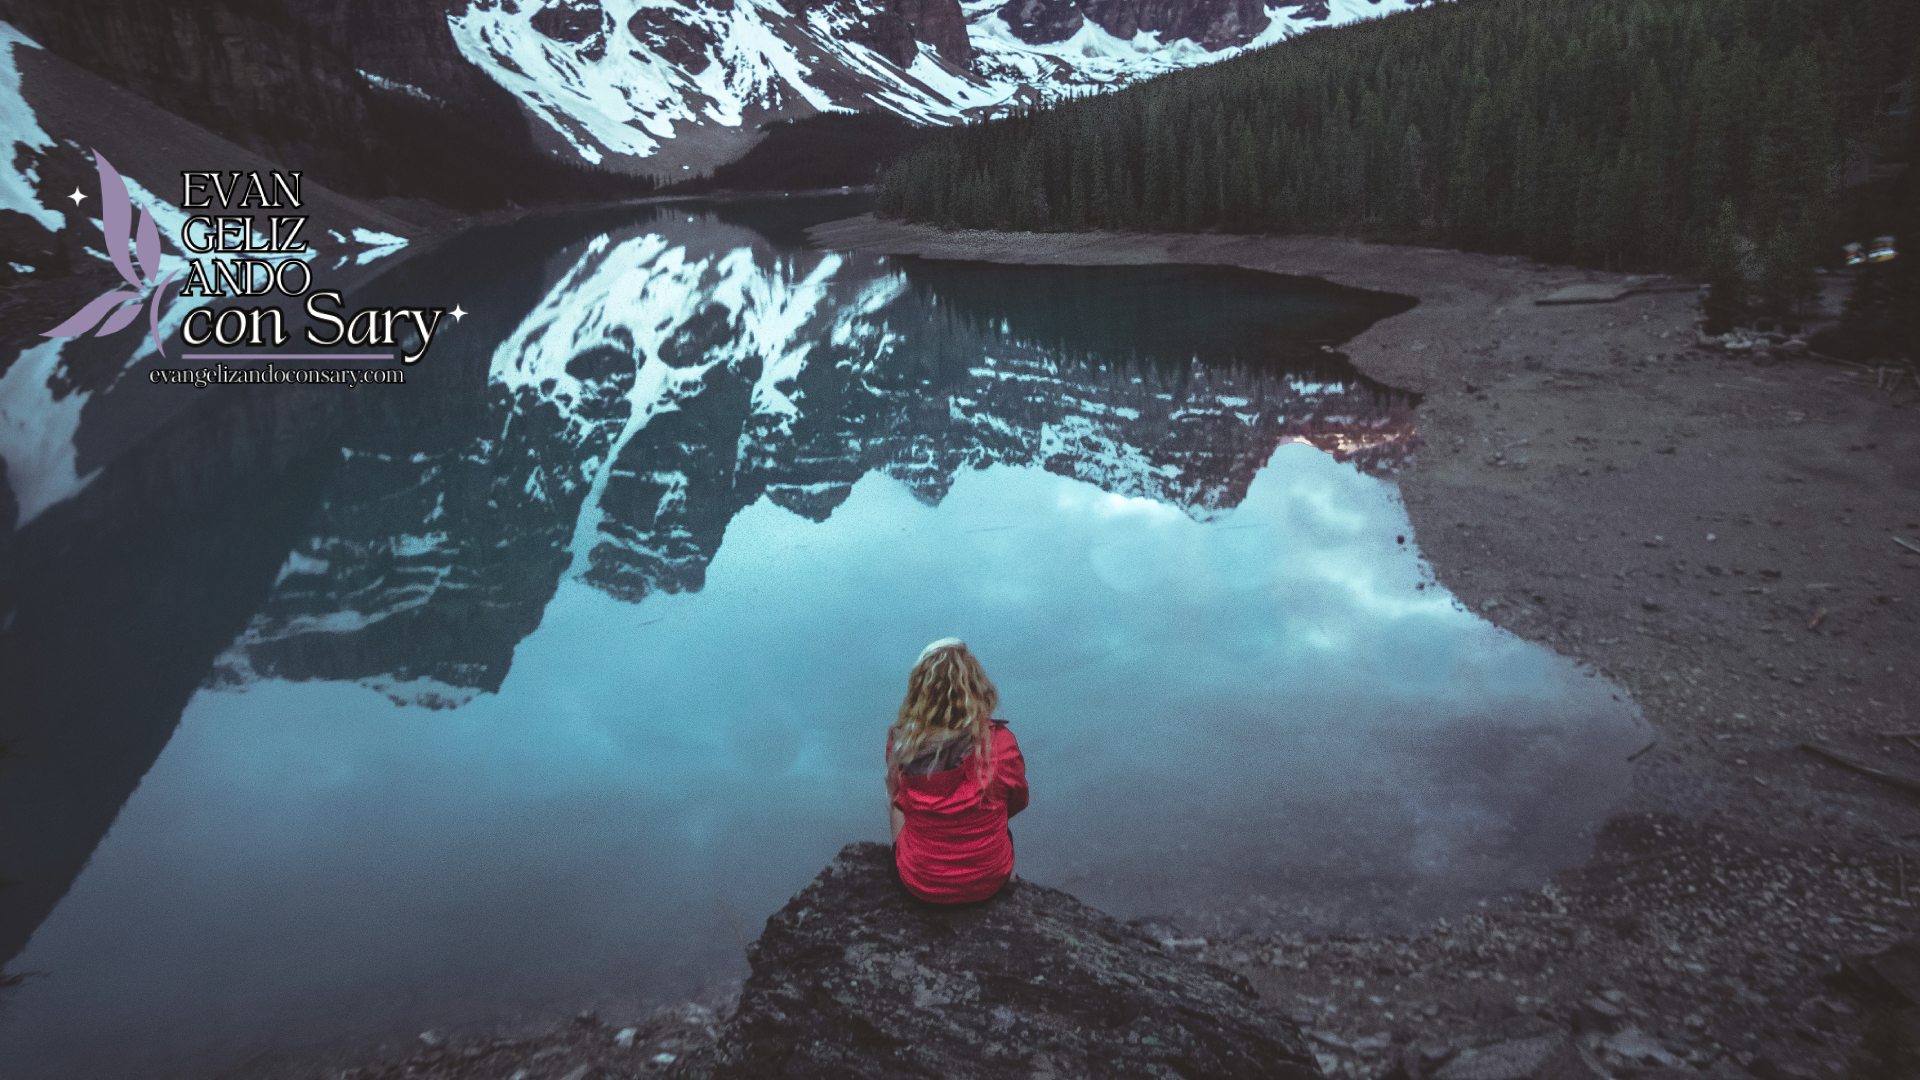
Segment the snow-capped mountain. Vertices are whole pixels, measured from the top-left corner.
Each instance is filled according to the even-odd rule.
[[[923,123],[950,123],[1093,88],[1109,88],[1274,43],[1302,30],[1406,10],[1426,0],[1291,0],[1270,5],[1254,0],[473,0],[447,18],[460,52],[512,93],[585,161],[656,158],[677,139],[688,143],[665,156],[699,169],[730,131],[744,136],[766,119],[833,110],[883,109]]]
[[[734,516],[762,498],[813,521],[826,521],[862,477],[877,471],[903,482],[924,502],[939,503],[961,470],[999,464],[1044,468],[1118,494],[1162,501],[1204,521],[1230,512],[1277,446],[1299,440],[1372,467],[1399,462],[1417,443],[1406,399],[1350,375],[1222,364],[1140,362],[1110,351],[1067,348],[1010,308],[982,302],[977,267],[902,265],[837,254],[773,252],[749,232],[709,224],[617,230],[571,248],[555,281],[490,355],[487,406],[465,439],[422,451],[346,449],[310,535],[290,553],[270,598],[216,668],[215,683],[241,686],[257,677],[360,680],[400,702],[446,707],[499,688],[519,640],[535,628],[563,573],[632,603],[657,593],[697,592]]]

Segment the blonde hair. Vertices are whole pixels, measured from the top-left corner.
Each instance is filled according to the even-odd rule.
[[[889,794],[896,793],[903,768],[926,750],[936,748],[962,736],[971,736],[982,790],[986,789],[992,778],[991,718],[999,703],[996,689],[964,642],[956,638],[943,638],[926,646],[909,675],[907,692],[896,720],[889,730],[890,746],[887,762],[886,783]]]

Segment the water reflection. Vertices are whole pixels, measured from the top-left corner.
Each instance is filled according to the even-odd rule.
[[[1036,801],[1017,826],[1021,873],[1118,912],[1266,924],[1395,922],[1453,908],[1579,856],[1587,828],[1622,787],[1633,718],[1605,684],[1478,621],[1430,584],[1387,472],[1415,446],[1409,402],[1323,351],[1407,302],[1233,271],[1174,268],[1035,269],[874,260],[783,247],[801,211],[786,206],[556,224],[469,239],[386,285],[416,302],[459,301],[480,313],[406,394],[360,394],[334,423],[301,433],[304,500],[275,491],[280,529],[258,539],[279,565],[89,865],[13,966],[53,971],[0,1011],[0,1053],[43,1076],[217,1062],[250,1045],[620,995],[666,995],[741,966],[738,943],[847,840],[884,836],[878,759],[909,660],[927,639],[962,634],[989,665],[1027,752]],[[737,222],[773,213],[762,234]]]
[[[1277,289],[1271,276],[1214,268],[1066,268],[1050,289],[1030,288],[1050,270],[876,260],[775,250],[755,235],[697,218],[605,232],[568,250],[571,263],[491,355],[486,420],[440,445],[347,446],[313,537],[290,556],[272,600],[221,665],[221,680],[240,685],[256,677],[368,679],[405,701],[446,706],[498,688],[516,641],[533,626],[563,567],[624,600],[700,588],[729,520],[762,497],[813,521],[825,520],[862,476],[881,470],[936,503],[960,471],[996,463],[1031,465],[1172,504],[1202,519],[1232,507],[1275,446],[1300,438],[1376,467],[1390,467],[1416,444],[1407,397],[1366,381],[1318,344],[1347,336],[1407,302],[1320,284]]]

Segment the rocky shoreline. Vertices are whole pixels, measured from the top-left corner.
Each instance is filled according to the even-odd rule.
[[[1010,262],[1227,264],[1412,295],[1421,303],[1342,347],[1362,372],[1420,393],[1425,450],[1398,479],[1423,552],[1451,592],[1497,625],[1588,663],[1631,692],[1658,734],[1588,862],[1541,891],[1405,937],[1218,941],[1203,947],[1217,958],[1244,964],[1273,1005],[1302,1015],[1342,1075],[1376,1075],[1403,1045],[1431,1067],[1506,1013],[1579,1028],[1616,1074],[1730,1064],[1759,1076],[1842,1076],[1867,1031],[1873,1006],[1830,986],[1841,960],[1888,946],[1920,926],[1905,876],[1920,867],[1920,817],[1911,794],[1802,749],[1807,742],[1896,777],[1920,775],[1920,746],[1886,733],[1917,729],[1914,657],[1920,650],[1920,416],[1912,383],[1752,345],[1732,352],[1701,334],[1697,291],[1680,282],[1538,265],[1524,259],[1306,237],[967,233],[858,218],[814,229],[816,244],[878,252]],[[1538,303],[1577,285],[1611,303]],[[1827,303],[1837,313],[1845,283],[1832,280]]]
[[[1697,292],[1683,283],[1537,265],[1525,260],[1323,238],[945,232],[860,218],[813,229],[820,246],[1015,263],[1232,265],[1417,296],[1419,304],[1342,347],[1367,375],[1418,392],[1425,449],[1397,478],[1424,555],[1453,594],[1497,625],[1589,664],[1630,692],[1658,733],[1588,861],[1545,886],[1405,934],[1236,936],[1230,927],[1141,925],[1165,947],[1243,973],[1268,1008],[1300,1025],[1329,1077],[1543,1078],[1545,1043],[1577,1042],[1593,1075],[1817,1080],[1910,1075],[1914,1014],[1893,980],[1849,960],[1893,947],[1920,928],[1920,805],[1900,782],[1920,775],[1919,718],[1914,713],[1920,584],[1920,413],[1913,384],[1764,346],[1732,351],[1700,334]],[[731,1003],[716,999],[624,1025],[583,1018],[513,1039],[431,1040],[342,1063],[265,1062],[227,1076],[496,1076],[534,1080],[699,1073]],[[1573,285],[1615,298],[1598,303],[1537,303]],[[1845,283],[1832,280],[1828,305],[1836,311]]]

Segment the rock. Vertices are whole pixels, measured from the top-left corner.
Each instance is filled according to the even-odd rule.
[[[900,888],[885,844],[859,843],[847,846],[819,876],[773,916],[747,955],[753,971],[714,1051],[716,1079],[779,1076],[787,1080],[916,1077],[971,1078],[1049,1076],[1067,1079],[1167,1076],[1317,1080],[1322,1071],[1293,1024],[1262,1009],[1252,985],[1235,972],[1178,955],[1063,892],[1016,879],[996,897],[978,904],[943,906],[921,903]]]
[[[1581,1002],[1574,1014],[1576,1027],[1583,1031],[1596,1031],[1610,1034],[1619,1030],[1625,1021],[1625,1011],[1618,1005],[1599,996],[1592,996]]]
[[[998,12],[1016,38],[1029,44],[1045,44],[1064,40],[1078,32],[1084,23],[1084,16],[1072,0],[1009,0]]]
[[[1157,34],[1163,43],[1188,38],[1206,49],[1215,50],[1248,42],[1265,30],[1270,22],[1266,4],[1257,0],[1078,0],[1085,16],[1113,35],[1129,41],[1142,30]]]
[[[1572,1042],[1565,1032],[1555,1032],[1463,1051],[1433,1074],[1435,1080],[1605,1080],[1607,1074]]]
[[[930,46],[945,60],[963,69],[970,64],[973,54],[967,30],[967,21],[958,0],[889,0],[888,9],[897,13],[911,29],[914,38]]]
[[[1920,1004],[1920,937],[1912,937],[1878,952],[1847,961],[1842,968],[1842,982],[1865,996],[1909,1004]]]
[[[1812,1080],[1814,1074],[1797,1066],[1779,1063],[1768,1057],[1760,1056],[1753,1059],[1750,1069],[1751,1075],[1759,1080]]]
[[[1609,1036],[1602,1044],[1605,1051],[1628,1061],[1646,1064],[1677,1068],[1685,1066],[1683,1060],[1670,1052],[1658,1041],[1636,1026],[1627,1026]]]
[[[637,1028],[622,1028],[615,1036],[614,1042],[616,1046],[622,1049],[631,1049],[637,1035]]]

